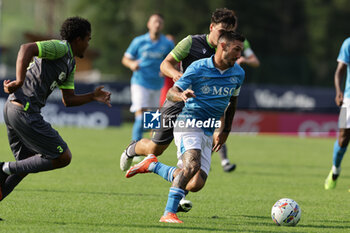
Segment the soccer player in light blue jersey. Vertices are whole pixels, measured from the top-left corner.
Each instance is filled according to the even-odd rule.
[[[149,32],[143,35],[137,37],[131,42],[122,59],[122,64],[134,72],[131,79],[131,99],[132,103],[130,111],[135,113],[135,121],[133,127],[132,140],[137,141],[141,139],[143,134],[142,121],[142,111],[148,108],[157,108],[158,106],[160,95],[160,91],[164,83],[164,79],[160,71],[160,65],[163,60],[172,49],[174,46],[173,42],[166,38],[161,32],[163,28],[164,22],[163,16],[159,14],[152,14],[149,19],[147,25]]]
[[[341,162],[346,151],[350,138],[350,37],[344,41],[342,45],[337,59],[338,63],[334,78],[334,81],[336,93],[335,101],[337,106],[341,107],[339,118],[339,135],[337,140],[334,144],[333,155],[333,163],[332,168],[327,178],[326,178],[324,186],[326,190],[334,189],[336,186],[337,178],[339,177],[341,169]],[[341,87],[343,82],[342,81],[346,73],[346,82],[344,94]]]
[[[240,89],[244,79],[244,71],[236,62],[241,55],[245,38],[241,35],[233,31],[229,32],[223,32],[218,39],[218,44],[216,53],[212,57],[199,60],[192,63],[187,69],[183,75],[168,92],[167,99],[176,102],[184,101],[185,105],[181,113],[176,120],[174,128],[174,137],[178,152],[178,168],[165,165],[157,161],[156,155],[149,155],[143,161],[129,169],[126,176],[128,178],[140,173],[154,172],[172,183],[169,193],[164,215],[161,217],[160,222],[181,223],[176,214],[179,202],[187,194],[186,190],[196,192],[200,190],[204,187],[210,168],[212,150],[218,151],[225,142],[230,132]],[[219,132],[213,144],[213,135],[215,128],[220,125],[220,117],[224,115],[223,125],[219,128]]]
[[[190,35],[179,42],[163,61],[160,67],[162,73],[176,81],[180,78],[190,64],[195,61],[203,58],[207,58],[215,54],[215,50],[217,45],[217,39],[223,31],[235,31],[237,28],[237,19],[234,11],[226,8],[220,8],[215,10],[212,14],[209,34]],[[159,156],[163,153],[170,144],[173,139],[173,127],[163,128],[153,130],[152,139],[144,138],[136,142],[131,142],[121,155],[120,162],[121,170],[125,171],[129,169],[131,165],[134,156],[152,154]],[[164,120],[168,122],[175,120],[177,115],[182,111],[183,106],[183,102],[179,102],[173,103],[167,99],[160,110],[162,114]],[[250,46],[249,42],[245,40],[242,55],[235,63],[254,67],[258,67],[260,63]],[[222,167],[225,172],[231,172],[235,170],[236,164],[230,162],[225,144],[219,151]],[[176,68],[180,64],[180,70]],[[214,133],[214,138],[217,136]]]

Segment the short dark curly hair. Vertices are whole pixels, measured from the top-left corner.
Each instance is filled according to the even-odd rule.
[[[85,38],[90,32],[91,34],[91,25],[89,21],[83,18],[79,17],[70,17],[65,20],[62,25],[60,30],[60,34],[63,40],[68,40],[66,41],[70,42],[79,37],[81,38]]]
[[[225,31],[219,36],[218,41],[224,40],[233,42],[233,41],[237,40],[243,42],[245,41],[245,38],[241,33],[233,31]]]
[[[236,16],[234,11],[226,8],[218,8],[220,9],[216,9],[215,12],[212,13],[211,22],[212,23],[218,24],[221,23],[225,25],[226,26],[235,26],[236,22]]]

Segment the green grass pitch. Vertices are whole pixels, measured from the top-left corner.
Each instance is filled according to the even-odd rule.
[[[331,156],[334,139],[285,137],[281,136],[267,136],[231,135],[228,140],[228,148],[231,161],[237,162],[237,169],[232,173],[223,173],[218,155],[213,155],[211,171],[205,187],[199,193],[190,193],[187,198],[193,202],[193,209],[188,213],[180,213],[179,217],[185,224],[170,224],[158,222],[166,203],[170,184],[155,174],[141,174],[129,179],[124,178],[124,173],[119,170],[119,156],[129,142],[131,135],[131,125],[126,123],[123,127],[100,130],[72,128],[59,128],[58,130],[69,146],[73,155],[72,163],[66,168],[30,175],[17,187],[13,193],[0,203],[0,217],[4,219],[0,224],[0,232],[152,232],[318,232],[350,232],[350,215],[349,200],[350,176],[349,159],[345,156],[341,174],[336,190],[328,191],[323,190],[323,183],[331,166]],[[271,206],[279,199],[284,197],[292,198],[298,202],[302,210],[301,222],[295,227],[277,227],[270,218]],[[2,161],[13,160],[8,144],[5,126],[0,124],[0,152]],[[176,165],[176,147],[172,145],[158,160],[170,165]]]

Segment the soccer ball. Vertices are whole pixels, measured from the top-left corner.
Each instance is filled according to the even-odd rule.
[[[179,203],[179,207],[180,205],[182,209],[181,212],[189,212],[192,208],[193,205],[191,201],[185,199],[181,199]]]
[[[137,164],[141,162],[141,160],[142,162],[145,157],[143,156],[134,156],[132,162],[135,164]]]
[[[294,226],[300,221],[301,213],[301,209],[299,205],[294,200],[287,198],[282,198],[275,203],[272,208],[271,213],[272,220],[279,226]]]

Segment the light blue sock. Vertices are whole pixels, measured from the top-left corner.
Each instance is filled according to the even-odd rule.
[[[170,182],[174,181],[173,180],[173,176],[174,172],[176,169],[176,167],[174,167],[168,166],[159,162],[155,163],[151,163],[148,169],[149,170],[156,174],[157,174],[162,177],[166,180]]]
[[[171,187],[169,191],[168,199],[164,214],[164,217],[168,212],[175,213],[176,213],[178,208],[179,203],[182,198],[185,197],[185,190],[181,189],[182,188]]]
[[[142,120],[142,115],[138,115],[140,116],[136,116],[135,119],[133,126],[132,135],[132,140],[140,141],[138,140],[142,139],[143,130],[142,123],[143,123]]]
[[[340,147],[338,141],[338,140],[334,143],[333,158],[333,165],[338,168],[340,167],[341,163],[342,160],[345,153],[347,149],[347,147]]]

